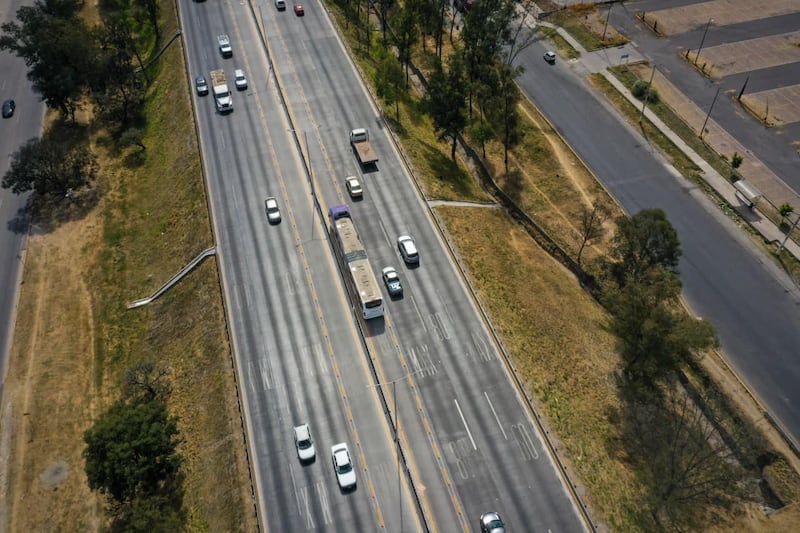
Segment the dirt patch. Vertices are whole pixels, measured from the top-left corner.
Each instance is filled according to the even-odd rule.
[[[95,343],[90,291],[84,282],[88,255],[95,253],[84,245],[98,238],[96,219],[91,218],[79,223],[70,223],[49,234],[34,234],[29,241],[13,347],[3,401],[10,410],[12,434],[10,438],[8,470],[8,531],[79,530],[96,530],[103,521],[99,498],[89,491],[85,480],[81,452],[82,432],[90,426],[97,393],[92,379]]]

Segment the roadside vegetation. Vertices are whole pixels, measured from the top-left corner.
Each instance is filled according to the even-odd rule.
[[[12,172],[3,177],[3,186],[32,191],[33,231],[30,238],[0,427],[10,445],[1,451],[9,457],[6,486],[2,490],[2,518],[9,531],[142,531],[252,531],[257,529],[230,351],[226,334],[218,275],[213,259],[207,260],[157,301],[142,309],[127,310],[126,303],[151,293],[201,251],[213,245],[180,39],[161,51],[178,26],[174,3],[106,1],[91,6],[75,1],[42,0],[18,11],[16,20],[3,25],[0,46],[29,59],[29,76],[51,110],[45,134],[12,155]]]
[[[723,395],[700,363],[717,344],[712,326],[687,315],[679,302],[680,279],[675,267],[681,250],[673,229],[660,210],[643,211],[627,219],[539,114],[522,99],[511,82],[516,75],[505,54],[527,37],[497,28],[515,28],[515,20],[504,17],[506,3],[475,2],[456,29],[445,5],[417,0],[385,8],[389,30],[354,1],[338,0],[330,4],[356,61],[385,107],[385,117],[404,145],[418,143],[417,131],[438,153],[407,150],[416,179],[429,199],[454,199],[455,188],[442,183],[466,171],[495,199],[511,212],[448,206],[434,208],[510,357],[510,363],[556,438],[569,471],[588,489],[586,499],[594,517],[614,530],[760,529],[767,523],[758,505],[782,507],[795,501],[798,476]],[[683,173],[696,176],[698,169],[651,125],[645,124],[647,137],[658,140]],[[597,282],[588,293],[553,258],[575,271],[575,264]],[[410,73],[404,91],[389,91],[382,87],[397,69]],[[518,222],[520,211],[551,238],[543,240]],[[787,520],[773,517],[769,528],[786,529]],[[434,174],[429,159],[453,169]],[[759,488],[776,481],[776,492],[767,497]],[[508,276],[509,264],[515,265],[515,276]]]
[[[680,173],[702,188],[709,197],[713,198],[716,204],[744,230],[748,232],[752,240],[762,247],[769,256],[775,256],[774,243],[768,243],[724,200],[705,182],[696,166],[645,118],[642,122],[641,130],[660,150]],[[647,107],[653,112],[674,132],[721,175],[731,181],[740,179],[737,169],[742,163],[743,155],[733,153],[730,158],[716,152],[699,137],[668,105],[656,98],[648,101]],[[626,117],[631,124],[637,124],[640,112],[609,83],[599,73],[591,76],[592,82]],[[650,68],[637,68],[638,65],[621,65],[608,69],[641,100],[644,93],[637,94],[635,89],[639,87],[647,88],[648,82],[643,79],[650,73]],[[790,205],[776,206],[762,199],[759,203],[758,210],[787,234],[791,229],[788,216],[796,209]],[[783,252],[776,259],[792,278],[800,283],[800,262],[790,254]],[[789,237],[800,245],[800,232],[794,231]],[[650,94],[657,93],[654,87]]]

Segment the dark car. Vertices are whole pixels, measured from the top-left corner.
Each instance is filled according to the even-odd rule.
[[[389,266],[382,269],[382,277],[385,285],[391,297],[401,297],[403,294],[403,289],[398,275],[396,271],[393,267]]]
[[[297,3],[293,5],[294,11],[294,13],[298,16],[304,16],[304,6],[301,4]]]
[[[195,81],[196,89],[198,95],[201,96],[207,95],[209,92],[209,88],[206,79],[202,76],[198,76]]]
[[[8,99],[3,102],[2,107],[2,118],[9,118],[13,116],[15,109],[15,101],[12,99]]]

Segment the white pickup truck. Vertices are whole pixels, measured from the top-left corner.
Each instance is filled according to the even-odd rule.
[[[232,96],[227,84],[227,82],[224,70],[220,69],[216,70],[210,72],[212,91],[214,98],[216,107],[218,112],[225,113],[233,111]]]
[[[227,58],[233,56],[230,40],[227,34],[222,34],[217,37],[218,44],[220,52],[223,58]]]

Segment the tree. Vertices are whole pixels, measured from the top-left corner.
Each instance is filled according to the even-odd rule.
[[[519,127],[520,123],[518,109],[518,104],[521,98],[520,92],[515,80],[521,69],[503,63],[496,65],[497,75],[497,92],[492,100],[497,104],[491,108],[490,116],[493,120],[495,128],[502,133],[501,139],[504,149],[504,162],[505,172],[508,173],[508,157],[511,147],[517,143],[519,136]]]
[[[639,383],[644,387],[649,387],[652,383],[669,375],[687,358],[700,351],[719,344],[713,328],[708,322],[690,317],[676,304],[681,288],[681,283],[677,276],[660,265],[655,265],[648,269],[643,279],[627,283],[623,287],[608,290],[605,296],[605,303],[611,315],[610,330],[617,338],[625,377],[632,383]]]
[[[785,202],[779,206],[779,213],[784,220],[787,216],[788,216],[793,213],[795,209],[792,205],[787,202]]]
[[[77,103],[83,93],[96,56],[94,40],[90,37],[91,33],[82,19],[77,14],[83,3],[75,0],[37,0],[33,6],[23,6],[16,11],[17,21],[8,22],[1,25],[0,49],[12,52],[24,60],[29,70],[27,76],[32,83],[34,90],[40,94],[48,107],[61,110],[63,115],[71,117],[73,121]]]
[[[487,158],[485,149],[487,142],[494,138],[494,130],[489,122],[481,119],[476,126],[472,127],[472,135],[481,147],[483,159]]]
[[[41,139],[32,139],[23,144],[18,151],[11,155],[11,166],[2,180],[2,186],[17,194],[32,190],[39,195],[65,199],[72,190],[78,189],[94,181],[97,169],[96,158],[84,145],[70,146],[67,141],[54,139],[50,136],[46,136]]]
[[[154,33],[156,44],[160,43],[160,31],[158,23],[159,15],[159,0],[134,0],[134,2],[145,14]]]
[[[179,470],[183,461],[176,449],[179,443],[176,417],[169,416],[165,403],[156,399],[128,402],[121,400],[116,402],[83,434],[86,447],[83,452],[86,472],[90,488],[107,495],[117,504],[133,504],[138,499],[161,495],[168,495],[180,488]]]
[[[425,98],[425,106],[433,121],[435,130],[439,135],[440,140],[447,138],[452,140],[451,157],[455,162],[455,155],[458,137],[467,125],[468,121],[466,114],[466,95],[463,63],[459,53],[455,52],[450,58],[447,73],[442,67],[441,63],[437,61],[434,70],[429,79],[428,88]]]
[[[399,102],[403,95],[404,74],[402,66],[392,52],[383,48],[379,51],[378,58],[378,63],[375,76],[376,88],[378,96],[384,100],[388,106],[395,105],[396,118],[399,123]]]
[[[92,99],[100,115],[122,126],[128,122],[134,112],[140,109],[144,101],[144,87],[133,66],[134,56],[138,57],[134,48],[134,41],[127,23],[121,18],[107,18],[105,24],[96,32],[99,45],[98,56],[90,81]]]
[[[398,53],[398,59],[405,70],[406,85],[408,81],[408,70],[411,60],[413,47],[418,38],[418,30],[416,22],[416,18],[412,2],[406,2],[397,17],[395,28],[395,43]]]
[[[580,232],[581,230],[581,240],[576,260],[580,266],[583,251],[588,242],[601,236],[603,231],[603,224],[607,217],[607,211],[605,207],[597,201],[593,201],[591,208],[584,208],[581,219]]]
[[[614,261],[610,266],[610,273],[621,287],[629,282],[639,282],[645,280],[650,269],[656,266],[660,266],[675,274],[681,253],[680,243],[674,228],[668,220],[664,211],[660,209],[645,209],[631,217],[622,216],[617,219],[617,231],[613,239],[611,254]]]

